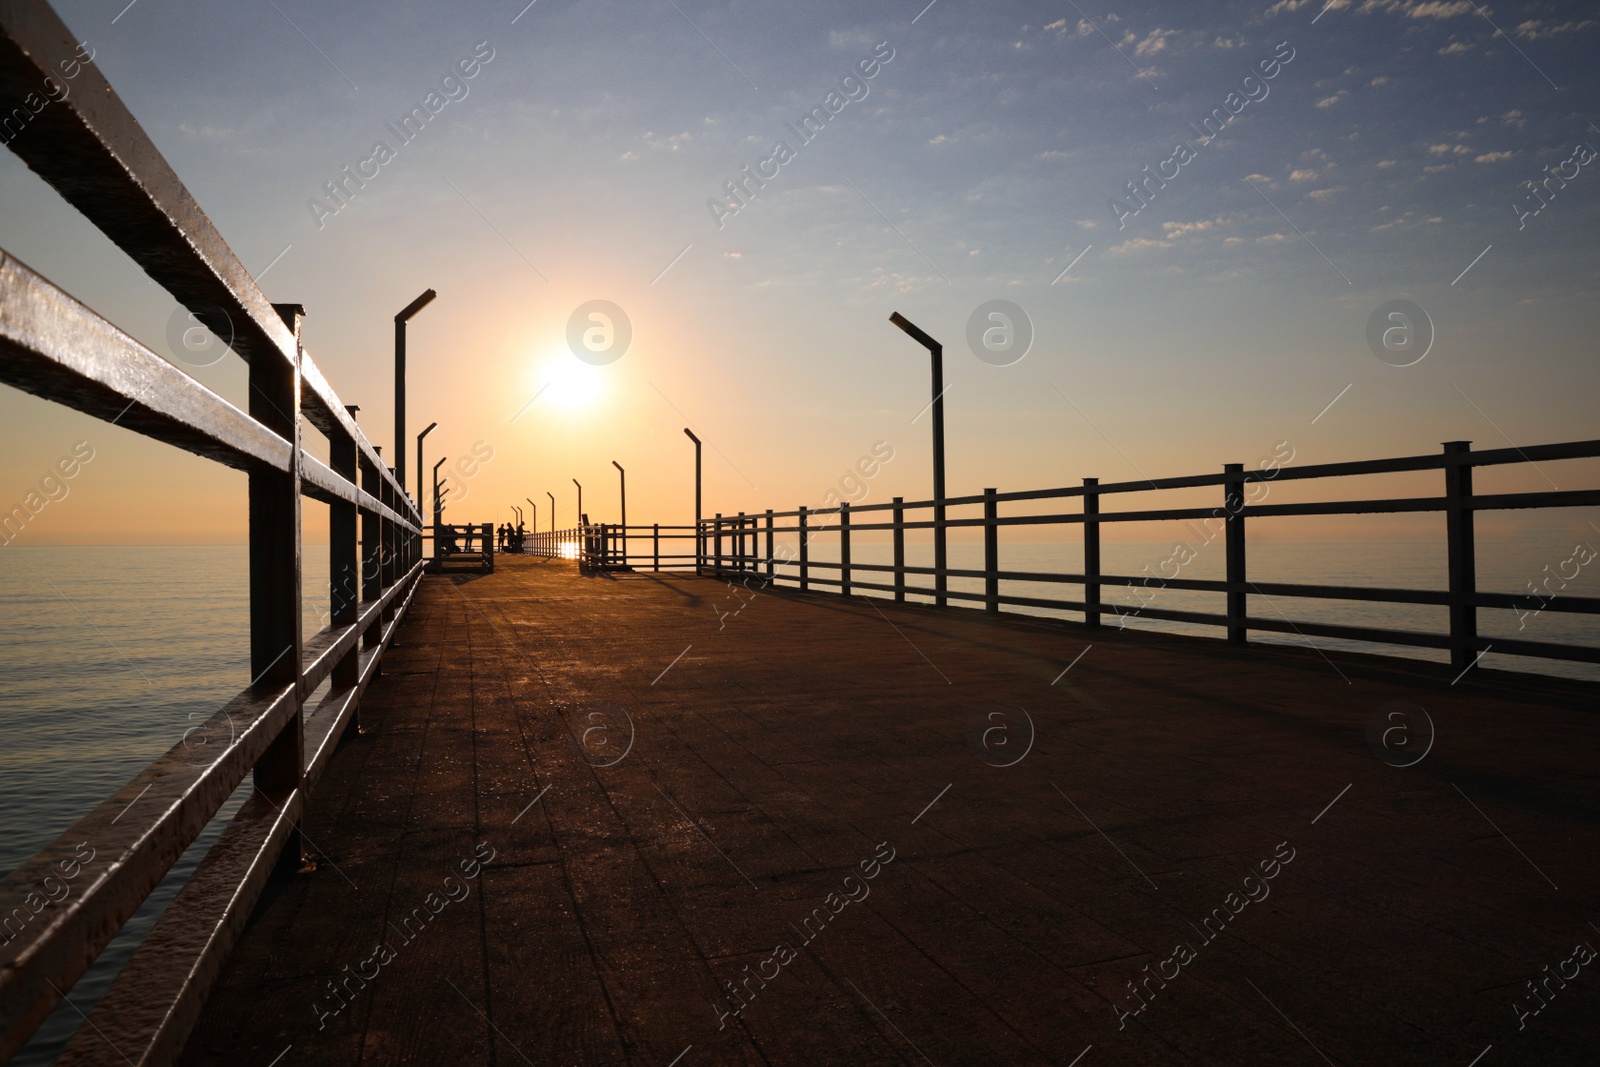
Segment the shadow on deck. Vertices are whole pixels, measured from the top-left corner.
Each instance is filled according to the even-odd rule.
[[[568,562],[503,557],[493,576],[428,578],[362,709],[362,732],[333,756],[304,826],[314,868],[281,880],[258,910],[187,1047],[184,1063],[798,1064],[1423,1063],[1502,1065],[1585,1061],[1600,1044],[1600,981],[1573,946],[1598,944],[1594,688],[1485,673],[1452,687],[1436,665],[1179,638],[769,590],[717,629],[724,585],[690,577],[582,578]],[[1422,705],[1438,729],[1431,753],[1412,767],[1385,764],[1367,734],[1396,699]],[[1391,752],[1415,755],[1425,739],[1413,714],[1407,748],[1391,733]]]

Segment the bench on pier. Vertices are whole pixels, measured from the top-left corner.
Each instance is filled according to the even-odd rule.
[[[495,532],[491,523],[459,525],[436,523],[434,527],[434,553],[428,569],[432,573],[471,572],[488,574],[494,572]]]

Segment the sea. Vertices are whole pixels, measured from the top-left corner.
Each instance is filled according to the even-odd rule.
[[[174,745],[248,683],[248,589],[244,546],[12,547],[0,548],[0,870],[9,873]],[[1600,596],[1600,560],[1593,557],[1600,538],[1553,533],[1478,543],[1478,589],[1528,595],[1524,611],[1479,610],[1479,630],[1485,636],[1600,646],[1600,617],[1538,610],[1529,585],[1549,596]],[[1446,588],[1445,550],[1439,541],[1300,542],[1250,544],[1248,570],[1253,581],[1439,590]],[[59,1054],[249,792],[246,780],[13,1062],[20,1067],[48,1064]],[[1434,632],[1447,629],[1446,608],[1421,605],[1252,597],[1251,615]],[[1191,542],[1190,553],[1175,555],[1173,542],[1107,542],[1102,545],[1102,572],[1137,577],[1223,578],[1222,545]],[[1106,586],[1104,624],[1221,639],[1219,627],[1157,621],[1137,614],[1139,606],[1222,612],[1223,594]],[[1000,546],[1001,569],[1062,573],[1082,572],[1081,546],[1077,542],[1015,542]],[[1266,632],[1251,634],[1252,641],[1446,661],[1443,651]],[[303,633],[309,637],[325,624],[327,553],[311,544],[304,551]],[[1600,682],[1600,665],[1506,656],[1489,651],[1481,666]],[[1079,586],[1004,581],[1002,594],[1078,600]],[[889,544],[859,539],[852,544],[852,565],[891,563]],[[958,540],[948,547],[951,567],[981,570],[982,545]],[[837,561],[837,541],[823,534],[810,547],[812,560]],[[907,563],[930,566],[931,543],[908,543]],[[1017,613],[1080,619],[1077,612],[1014,606]],[[954,578],[951,590],[981,592],[981,579]],[[856,580],[890,582],[887,576],[856,571]]]

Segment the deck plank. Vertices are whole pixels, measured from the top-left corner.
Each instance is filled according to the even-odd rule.
[[[1578,1062],[1600,1044],[1600,984],[1587,967],[1520,1029],[1511,1003],[1530,999],[1522,983],[1568,957],[1577,941],[1599,946],[1600,807],[1594,687],[1486,673],[1456,685],[1433,665],[1276,647],[1228,648],[1217,642],[767,590],[718,628],[723,584],[689,577],[580,575],[571,563],[501,556],[493,576],[428,576],[386,668],[312,798],[306,829],[315,862],[271,889],[212,996],[182,1062],[194,1065],[240,1055],[292,1063],[795,1064],[1186,1063],[1468,1063],[1492,1043],[1494,1063]],[[1381,763],[1364,737],[1373,712],[1396,698],[1426,706],[1440,734],[1427,760],[1406,769]],[[387,937],[396,956],[335,1015],[319,1016],[328,988]],[[395,928],[474,853],[494,855],[414,938]],[[1263,900],[1229,911],[1224,899],[1276,848],[1294,848]],[[1168,982],[1147,980],[1180,941],[1196,953]],[[1009,748],[982,747],[995,708],[1006,709]],[[896,856],[864,884],[859,864],[881,846]],[[850,875],[871,891],[859,903],[830,898]],[[1214,938],[1196,929],[1218,907],[1232,917]],[[772,963],[781,941],[794,959]]]

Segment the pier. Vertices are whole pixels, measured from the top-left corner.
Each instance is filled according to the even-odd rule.
[[[1589,771],[1596,754],[1591,687],[1484,676],[1452,687],[1435,665],[1290,649],[1232,649],[1215,642],[767,588],[721,630],[711,607],[725,586],[691,576],[581,574],[569,561],[503,557],[492,576],[426,577],[361,711],[361,731],[336,752],[306,811],[306,865],[270,893],[212,995],[180,1063],[282,1062],[677,1063],[1069,1063],[1083,1051],[1102,1063],[1312,1063],[1318,1048],[1334,1062],[1467,1062],[1487,1044],[1517,1046],[1506,1062],[1576,1062],[1600,1040],[1600,1026],[1574,986],[1521,1031],[1511,1005],[1537,1006],[1522,984],[1588,941],[1599,834]],[[1440,751],[1405,769],[1377,760],[1363,738],[1371,710],[1394,700],[1424,705],[1439,728]],[[1194,949],[1190,964],[1167,963],[1179,943]]]
[[[946,492],[940,342],[886,306],[885,316],[933,356],[934,491],[925,499],[705,514],[697,461],[693,525],[591,521],[537,523],[507,542],[463,501],[444,522],[437,466],[429,521],[419,434],[414,494],[405,484],[404,327],[433,289],[396,316],[398,437],[385,458],[304,345],[301,303],[271,302],[95,66],[82,64],[72,94],[38,110],[8,147],[247,365],[249,401],[234,405],[19,259],[0,250],[0,383],[244,473],[249,521],[249,686],[0,883],[0,1064],[13,1058],[91,966],[241,785],[249,796],[58,1059],[61,1064],[791,1064],[1580,1063],[1599,1049],[1600,819],[1594,683],[1482,668],[1489,652],[1532,662],[1600,663],[1597,645],[1479,633],[1488,612],[1600,613],[1600,598],[1479,587],[1477,515],[1600,505],[1595,439],[1487,449],[1454,439],[1427,453],[1313,464],[1222,462],[1156,479]],[[1440,515],[1445,587],[1414,589],[1267,581],[1249,569],[1249,532],[1288,516]],[[1222,578],[1120,574],[1101,565],[1102,533],[1116,524],[1186,522],[1226,563]],[[77,52],[49,5],[30,0],[0,7],[0,110],[9,110]],[[1446,623],[1435,631],[1295,619],[1307,600],[1440,607]],[[1006,562],[1004,534],[1035,527],[1082,546],[1072,570],[1020,570]],[[304,545],[327,535],[328,624],[303,638]],[[1321,647],[1317,639],[1431,649],[1440,663]],[[1126,616],[1212,627],[1221,641],[1124,629]],[[1473,477],[1565,463],[1562,489]],[[1214,612],[1152,603],[1157,588],[1212,594]],[[949,533],[982,539],[982,565],[951,565]],[[327,505],[327,529],[307,530],[303,500]],[[859,546],[875,539],[890,561],[868,562]],[[926,537],[931,567],[906,554]]]

